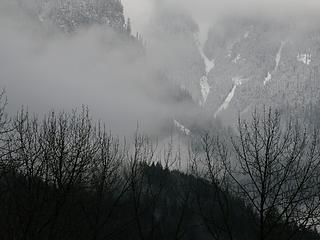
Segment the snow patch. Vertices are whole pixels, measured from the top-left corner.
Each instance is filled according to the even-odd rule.
[[[243,81],[245,81],[249,79],[244,79],[240,77],[235,77],[233,78],[232,79],[232,80],[236,86],[242,85]]]
[[[263,83],[265,85],[270,81],[272,80],[272,76],[270,72],[269,71],[267,77],[265,77],[265,79]]]
[[[279,49],[277,53],[275,61],[276,61],[276,65],[274,71],[278,71],[276,70],[278,69],[281,58],[282,50],[285,44],[285,42],[283,41],[281,41],[281,44]]]
[[[286,42],[285,41],[281,41],[281,44],[279,49],[275,58],[275,66],[271,73],[269,71],[266,77],[265,78],[264,83],[263,81],[264,86],[269,82],[272,80],[272,74],[278,70],[281,59],[282,53],[283,48]]]
[[[44,21],[44,19],[42,15],[39,15],[38,18],[41,23],[45,22]]]
[[[246,32],[245,33],[243,37],[245,38],[243,39],[247,39],[252,31],[253,30],[253,26],[251,25],[249,30]]]
[[[205,74],[200,80],[200,87],[202,99],[199,101],[199,105],[202,106],[206,103],[208,96],[210,92],[210,86],[208,82],[208,75],[212,70],[215,66],[215,61],[214,59],[210,60],[205,54],[203,50],[203,44],[200,42],[198,34],[194,34],[194,36],[195,42],[198,48],[198,50],[204,62],[205,66]]]
[[[244,35],[244,39],[247,39],[249,37],[250,31],[247,31]]]
[[[229,105],[234,96],[236,88],[237,88],[237,85],[234,85],[232,89],[228,95],[223,103],[216,112],[215,111],[214,118],[216,118],[219,114],[220,112],[228,108]]]
[[[310,54],[301,54],[299,53],[297,57],[297,61],[300,62],[301,62],[306,65],[310,65],[312,59],[312,55]]]
[[[200,106],[202,106],[206,103],[208,96],[210,92],[210,85],[209,85],[207,76],[203,76],[200,80],[200,84],[201,90],[202,100],[200,102]]]
[[[241,55],[239,54],[231,61],[236,64],[241,58]]]
[[[209,74],[215,66],[215,60],[213,59],[214,60],[210,60],[203,54],[202,53],[203,60],[204,58],[205,68],[206,74]]]
[[[174,124],[180,131],[186,135],[190,135],[191,131],[184,126],[176,120],[174,118]]]
[[[215,61],[214,59],[210,60],[206,55],[203,50],[203,46],[200,41],[198,35],[195,34],[194,37],[196,44],[198,48],[200,54],[203,60],[204,61],[206,74],[208,75],[215,66]]]
[[[214,118],[216,118],[218,116],[221,111],[226,110],[229,106],[229,105],[233,98],[236,90],[238,86],[242,85],[243,81],[247,80],[240,77],[236,77],[232,78],[232,80],[234,83],[234,85],[232,89],[229,93],[227,97],[226,98],[223,103],[216,112],[215,111]]]

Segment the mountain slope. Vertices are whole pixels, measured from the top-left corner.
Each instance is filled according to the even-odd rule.
[[[314,104],[318,98],[319,88],[320,36],[320,30],[315,28],[311,29],[301,28],[297,25],[281,22],[273,21],[269,19],[264,20],[248,19],[235,19],[231,18],[220,22],[211,29],[205,48],[208,55],[215,59],[216,64],[214,69],[209,76],[209,83],[212,87],[206,107],[208,111],[219,113],[214,115],[228,115],[228,113],[245,113],[256,106],[267,105],[287,110],[295,110],[298,115],[307,104]],[[228,103],[228,107],[223,107],[229,98],[230,92],[234,95]],[[237,84],[237,79],[242,79],[241,84]],[[225,111],[219,111],[222,106]],[[236,85],[237,89],[233,91]]]
[[[243,17],[227,16],[214,23],[210,29],[207,40],[202,46],[198,38],[198,28],[193,33],[193,41],[196,46],[191,46],[198,49],[198,54],[201,58],[194,58],[194,63],[197,68],[198,76],[188,74],[181,82],[181,86],[189,91],[200,110],[210,116],[211,120],[222,119],[226,125],[233,124],[239,115],[245,117],[257,107],[269,106],[280,109],[285,113],[307,121],[317,112],[320,89],[319,69],[320,63],[320,29],[310,20],[305,23],[300,23],[297,18],[290,21],[282,19],[261,17]],[[189,72],[191,68],[185,68],[185,73]],[[195,87],[190,87],[190,82],[192,82]]]

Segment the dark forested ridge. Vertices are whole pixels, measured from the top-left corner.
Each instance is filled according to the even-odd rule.
[[[244,202],[225,193],[222,205],[229,208],[227,216],[217,201],[217,194],[209,182],[177,171],[171,171],[162,168],[161,164],[151,165],[141,165],[141,179],[136,179],[137,183],[128,182],[126,188],[104,189],[91,182],[91,187],[75,183],[62,189],[47,183],[40,179],[20,174],[11,169],[1,171],[1,203],[0,211],[1,239],[155,239],[231,239],[231,235],[238,239],[256,239],[255,224],[256,219],[252,209],[245,206]],[[294,226],[286,227],[279,223],[277,233],[267,239],[320,239],[316,232]],[[227,219],[228,225],[224,224]]]
[[[262,118],[257,114],[253,116],[252,129],[244,123],[239,124],[240,135],[235,135],[232,144],[241,167],[237,170],[232,168],[228,156],[229,147],[215,137],[205,134],[192,144],[187,159],[172,151],[171,147],[158,151],[156,143],[146,136],[136,133],[133,139],[123,141],[107,132],[101,124],[94,125],[87,110],[70,114],[64,113],[57,114],[53,112],[40,121],[23,110],[12,119],[5,115],[5,101],[1,107],[0,122],[0,233],[1,239],[118,239],[261,239],[320,239],[315,229],[319,222],[318,176],[319,166],[319,150],[316,138],[308,136],[289,123],[287,132],[279,127],[279,115],[270,111]],[[171,169],[182,161],[187,161],[189,166],[184,172]],[[256,155],[251,155],[252,146],[259,146]],[[264,139],[274,138],[273,142],[265,143]],[[240,146],[246,149],[247,157],[241,151]],[[263,150],[268,157],[259,156]]]

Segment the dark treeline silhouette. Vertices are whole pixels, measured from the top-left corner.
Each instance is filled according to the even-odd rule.
[[[147,137],[136,133],[132,141],[119,139],[111,134],[100,124],[93,124],[87,109],[69,114],[52,112],[41,121],[24,110],[10,119],[5,113],[5,103],[3,94],[0,115],[0,239],[93,239],[138,239],[143,240],[160,239],[320,239],[314,227],[318,226],[319,212],[318,185],[319,153],[317,134],[309,134],[291,122],[284,123],[277,112],[269,111],[260,115],[255,113],[251,122],[239,121],[238,134],[233,134],[231,141],[208,134],[204,134],[192,142],[187,159],[182,159],[182,154],[173,152],[172,143],[163,151],[159,151],[156,144]],[[189,167],[182,172],[172,168],[175,161],[188,161]]]

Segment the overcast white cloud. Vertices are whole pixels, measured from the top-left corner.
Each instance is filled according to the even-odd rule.
[[[126,15],[132,18],[134,29],[138,31],[145,31],[152,15],[156,8],[154,7],[160,4],[182,9],[189,13],[197,22],[202,28],[206,29],[211,22],[220,17],[226,14],[240,14],[238,13],[246,14],[251,13],[281,17],[283,15],[287,17],[289,15],[303,17],[310,15],[318,15],[320,8],[320,0],[122,0],[125,7]]]

